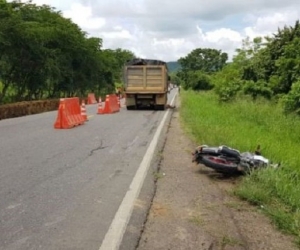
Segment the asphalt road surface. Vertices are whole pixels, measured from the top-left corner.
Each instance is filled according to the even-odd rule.
[[[90,120],[83,125],[70,129],[54,129],[53,125],[58,111],[0,121],[0,250],[28,250],[43,249],[48,250],[71,249],[98,250],[102,243],[124,198],[162,119],[168,111],[152,111],[148,110],[128,111],[123,107],[119,113],[108,115],[97,115],[97,105],[87,105],[87,112]],[[169,96],[169,101],[176,94],[174,89]]]

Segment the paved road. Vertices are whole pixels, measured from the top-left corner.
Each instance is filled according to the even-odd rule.
[[[0,250],[69,249],[98,250],[139,166],[155,132],[165,112],[145,111],[128,111],[123,107],[119,113],[111,115],[97,115],[97,105],[88,105],[87,110],[88,115],[93,115],[84,125],[68,130],[54,130],[53,125],[56,118],[57,112],[51,112],[0,121]],[[173,96],[175,91],[171,91],[170,100]]]

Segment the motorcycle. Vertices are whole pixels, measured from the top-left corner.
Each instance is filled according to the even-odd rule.
[[[198,164],[202,164],[209,168],[213,169],[217,172],[225,174],[244,174],[249,173],[253,170],[269,166],[270,164],[269,160],[261,155],[260,150],[260,146],[258,146],[254,153],[247,152],[241,153],[239,150],[231,148],[225,145],[217,147],[210,147],[206,145],[201,145],[194,150],[192,161]]]

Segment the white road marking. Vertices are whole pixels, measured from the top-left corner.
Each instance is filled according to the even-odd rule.
[[[151,142],[135,175],[130,185],[129,189],[124,197],[122,202],[113,220],[107,233],[106,234],[101,246],[100,246],[99,250],[118,250],[128,223],[131,216],[135,200],[136,200],[139,194],[149,168],[152,159],[162,130],[165,123],[170,110],[168,110],[164,115],[162,120]],[[171,106],[174,103],[176,94],[171,101]]]

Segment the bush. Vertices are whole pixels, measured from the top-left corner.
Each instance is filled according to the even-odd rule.
[[[185,90],[186,89],[191,89],[196,91],[203,90],[209,90],[213,88],[213,83],[212,85],[211,79],[209,75],[201,71],[191,71],[187,73],[187,76],[186,81],[183,86]]]
[[[300,80],[292,84],[292,88],[291,88],[290,92],[282,97],[282,101],[285,113],[290,113],[294,112],[298,114],[299,116],[300,112]]]
[[[210,77],[206,74],[202,72],[198,71],[195,75],[194,81],[192,81],[192,89],[197,91],[198,90],[209,90],[213,88]]]
[[[215,91],[218,96],[220,101],[225,102],[231,101],[232,100],[236,97],[237,93],[241,90],[242,82],[242,81],[238,79],[235,79],[227,82],[226,80],[221,80],[215,86]]]
[[[266,97],[264,98],[268,99],[271,99],[273,92],[270,87],[268,87],[267,83],[263,80],[259,80],[256,82],[255,82],[251,80],[249,81],[244,81],[243,88],[243,90],[244,94],[249,95],[253,98],[254,101],[258,96]]]

